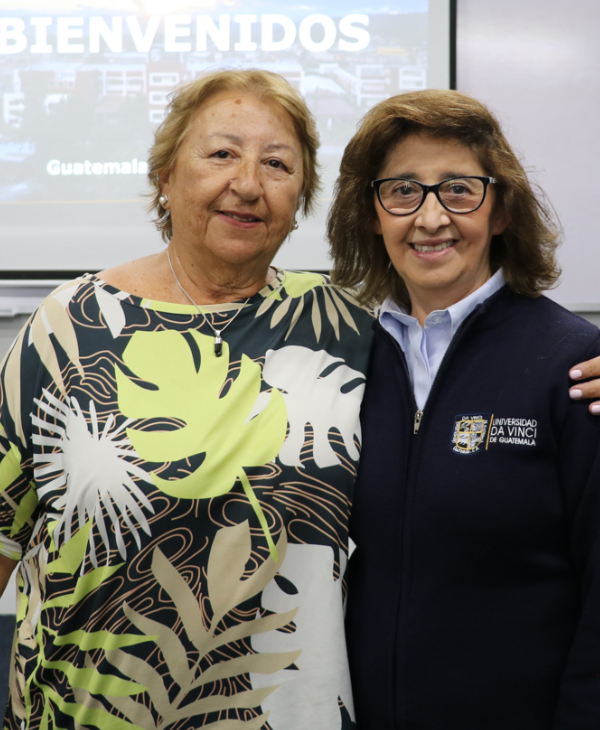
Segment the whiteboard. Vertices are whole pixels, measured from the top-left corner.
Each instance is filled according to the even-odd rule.
[[[596,0],[501,0],[457,0],[457,51],[456,78],[457,88],[482,100],[498,114],[508,138],[536,182],[544,189],[557,212],[564,229],[565,239],[559,257],[563,272],[560,285],[548,295],[575,311],[600,311],[600,252],[596,215],[599,205],[597,172],[600,167],[600,145],[598,141],[598,120],[600,116],[600,3]]]
[[[317,120],[322,142],[320,157],[325,187],[315,216],[303,221],[279,253],[275,263],[287,268],[328,269],[330,263],[324,239],[325,219],[342,152],[363,114],[380,100],[406,90],[449,86],[449,0],[397,0],[392,4],[356,6],[344,0],[323,0],[315,7],[260,0],[193,2],[186,0],[93,0],[23,0],[3,3],[0,12],[0,57],[2,125],[0,129],[0,242],[4,277],[14,272],[42,272],[95,271],[161,250],[164,246],[144,209],[146,162],[154,128],[163,120],[169,92],[207,70],[228,67],[257,67],[281,73],[304,95]]]

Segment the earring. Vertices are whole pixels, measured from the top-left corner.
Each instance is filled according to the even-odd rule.
[[[169,199],[167,195],[162,193],[158,199],[158,201],[163,208],[164,208],[169,201]]]
[[[299,226],[297,221],[294,217],[294,220],[290,230],[290,232],[293,231],[297,230]]]

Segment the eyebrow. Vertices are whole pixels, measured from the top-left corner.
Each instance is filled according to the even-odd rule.
[[[285,144],[281,143],[274,143],[272,144],[267,146],[266,150],[272,151],[281,150],[279,149],[287,150],[293,153],[296,153],[296,150],[290,145]]]
[[[207,136],[210,138],[223,138],[237,144],[241,144],[242,140],[238,135],[221,132],[216,132]]]
[[[440,173],[439,180],[442,181],[449,179],[459,178],[463,177],[467,177],[471,176],[462,172],[453,171],[449,171],[443,171]],[[416,172],[412,171],[408,171],[395,175],[389,176],[395,178],[403,178],[412,179],[418,181],[418,176]]]
[[[240,136],[233,134],[221,132],[217,132],[209,135],[208,134],[209,138],[219,138],[226,139],[236,144],[240,145],[244,142]],[[290,145],[279,143],[273,143],[269,145],[265,148],[269,151],[274,151],[282,149],[287,150],[291,152],[296,153],[295,149]]]

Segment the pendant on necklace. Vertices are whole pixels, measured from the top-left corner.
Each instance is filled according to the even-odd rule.
[[[215,355],[219,358],[222,354],[222,344],[221,331],[215,330],[215,338],[214,347]]]

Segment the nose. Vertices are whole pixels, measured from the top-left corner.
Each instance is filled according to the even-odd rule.
[[[422,227],[428,231],[432,232],[436,231],[440,228],[450,225],[451,220],[446,210],[439,201],[432,190],[426,196],[421,208],[418,210],[415,225],[418,227]]]
[[[250,159],[240,160],[235,172],[235,176],[229,180],[229,188],[240,197],[243,201],[252,201],[257,199],[263,194],[263,188],[261,180],[261,170],[258,162]]]

